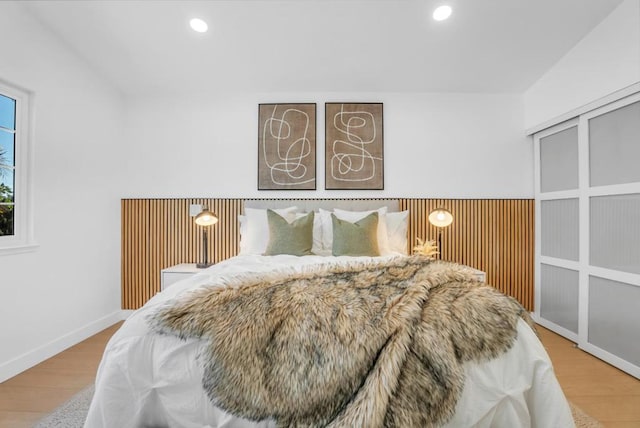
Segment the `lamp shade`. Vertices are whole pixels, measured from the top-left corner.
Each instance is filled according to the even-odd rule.
[[[449,226],[453,221],[453,216],[449,210],[442,208],[437,208],[430,213],[428,219],[430,223],[434,226],[441,228]]]
[[[210,211],[205,207],[194,219],[195,223],[200,226],[210,226],[216,224],[218,221],[218,217],[214,213]]]

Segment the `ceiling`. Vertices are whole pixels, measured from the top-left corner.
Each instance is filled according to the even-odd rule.
[[[269,92],[523,92],[617,6],[623,0],[449,0],[454,8],[453,16],[445,22],[434,22],[429,15],[439,0],[281,0],[173,1],[50,1],[21,1],[24,7],[105,78],[127,95],[170,93],[238,91]],[[210,30],[204,34],[195,33],[188,27],[188,19],[198,16],[208,22]]]

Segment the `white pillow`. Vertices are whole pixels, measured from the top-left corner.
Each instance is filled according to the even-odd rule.
[[[406,255],[408,250],[407,249],[408,244],[407,240],[408,226],[408,218],[409,210],[398,212],[388,212],[386,216],[386,223],[388,236],[389,250],[394,253],[398,253]]]
[[[314,211],[313,236],[312,253],[316,255],[328,255],[323,252],[322,243],[322,223],[318,213]],[[300,213],[295,213],[295,219],[301,218],[308,214],[308,212],[304,212]],[[290,222],[292,220],[287,220]]]
[[[320,208],[317,217],[320,221],[321,227],[321,245],[322,251],[326,254],[331,255],[332,247],[332,227],[331,212]]]
[[[239,226],[240,238],[241,241],[240,244],[242,248],[242,237],[246,235],[247,231],[247,217],[244,215],[238,215]],[[240,252],[242,251],[241,249]]]
[[[326,256],[331,254],[330,252],[328,253],[324,250],[322,240],[322,220],[319,212],[315,212],[314,215],[313,232],[313,236],[312,253],[316,255]]]
[[[240,242],[240,255],[255,254],[262,255],[266,250],[269,239],[269,230],[266,209],[261,209],[245,208],[245,216],[239,216],[241,237]],[[296,215],[297,207],[291,207],[272,210],[274,211],[290,222],[294,220]]]
[[[379,251],[381,255],[386,255],[390,253],[386,221],[387,211],[387,207],[382,207],[376,210],[364,211],[348,211],[340,209],[334,209],[334,213],[337,218],[350,222],[356,222],[374,212],[378,212],[378,229],[377,234]],[[332,224],[330,222],[329,234],[323,223],[323,243],[326,248],[332,248],[333,235]],[[328,246],[327,243],[327,237],[328,239]]]

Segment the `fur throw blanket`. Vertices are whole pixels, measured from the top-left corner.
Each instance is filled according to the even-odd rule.
[[[429,427],[441,425],[451,418],[464,384],[463,362],[491,359],[508,350],[515,340],[518,318],[522,317],[533,326],[526,312],[516,300],[476,281],[469,271],[455,264],[429,261],[419,255],[376,262],[324,265],[296,273],[255,274],[232,280],[224,286],[205,287],[178,297],[176,301],[153,314],[148,321],[154,331],[186,338],[202,338],[210,343],[203,358],[204,370],[203,386],[212,403],[235,415],[254,420],[273,419],[282,427]]]

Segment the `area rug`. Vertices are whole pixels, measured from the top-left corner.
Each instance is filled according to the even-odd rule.
[[[94,392],[94,385],[92,384],[75,395],[62,405],[57,408],[50,414],[37,423],[33,428],[83,428],[84,424],[90,405]]]
[[[569,402],[573,417],[575,422],[576,428],[604,428],[604,426],[598,421],[586,413],[581,409],[573,404],[574,403]]]
[[[33,428],[82,428],[94,393],[94,386],[90,385],[78,393],[65,403],[37,423]],[[603,425],[569,401],[570,406],[575,422],[577,428],[603,428]]]

